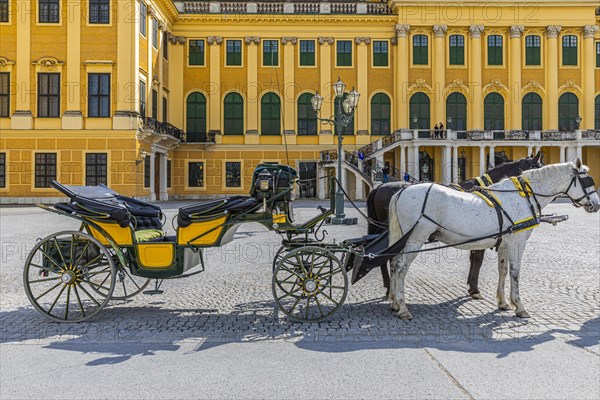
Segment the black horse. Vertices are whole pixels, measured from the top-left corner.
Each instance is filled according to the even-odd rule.
[[[367,201],[367,209],[368,217],[375,223],[369,222],[368,229],[368,234],[375,234],[380,233],[386,230],[388,218],[389,206],[392,196],[402,188],[410,184],[406,182],[389,182],[381,185],[370,192]],[[487,173],[488,177],[495,183],[506,177],[516,176],[520,175],[522,171],[542,167],[540,160],[541,153],[539,152],[534,156],[533,154],[529,157],[513,162],[508,162],[491,169]],[[474,298],[479,299],[483,298],[478,288],[479,273],[484,259],[485,250],[475,250],[470,252],[470,269],[467,282],[469,286],[468,293]],[[390,279],[387,264],[380,266],[382,274],[384,286],[389,294],[389,285]],[[463,190],[469,190],[481,184],[476,178],[464,181],[459,184]]]

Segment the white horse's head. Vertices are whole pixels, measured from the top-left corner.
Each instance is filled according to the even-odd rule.
[[[573,168],[573,179],[566,192],[567,196],[569,196],[574,205],[583,207],[588,212],[592,213],[600,211],[600,198],[596,190],[593,178],[588,174],[589,168],[581,163],[580,159],[578,158],[575,163],[570,163]]]

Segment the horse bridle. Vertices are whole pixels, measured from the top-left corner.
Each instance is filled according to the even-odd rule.
[[[592,205],[590,195],[594,193],[586,190],[591,187],[593,188],[595,187],[595,183],[592,177],[588,175],[587,171],[581,171],[574,169],[575,174],[572,179],[569,185],[564,193],[570,200],[575,207],[580,207]],[[580,184],[584,193],[584,195],[578,198],[572,198],[568,193],[571,187],[576,187],[578,180]],[[585,198],[589,203],[585,205],[578,203]]]

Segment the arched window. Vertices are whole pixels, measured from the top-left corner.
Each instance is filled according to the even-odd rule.
[[[353,135],[354,133],[354,117],[352,117],[352,119],[347,126],[342,129],[342,135]],[[335,102],[335,111],[333,111],[337,114],[338,107],[341,107],[341,102],[346,99],[348,94],[344,92],[343,100],[342,100],[338,97],[336,97]],[[338,134],[338,130],[337,126],[333,128],[336,135]]]
[[[298,102],[298,135],[314,135],[318,133],[317,128],[318,127],[317,120],[317,116],[313,109],[311,104],[312,94],[308,93],[304,93],[299,97]]]
[[[466,99],[464,95],[458,92],[454,92],[449,95],[446,102],[447,128],[454,130],[462,131],[466,131],[467,110],[467,106]],[[449,118],[452,118],[452,122],[449,121]]]
[[[269,92],[262,96],[261,103],[261,134],[266,135],[281,135],[281,107],[279,95]]]
[[[522,130],[542,130],[542,100],[540,96],[536,93],[528,93],[523,97],[522,104]]]
[[[426,130],[430,129],[430,102],[429,98],[426,94],[421,92],[417,92],[411,96],[409,104],[410,115],[409,116],[411,125],[413,129],[422,129]]]
[[[206,133],[206,98],[202,93],[194,92],[188,95],[186,103],[186,140],[189,142],[201,142]]]
[[[240,94],[233,92],[226,95],[224,101],[224,107],[223,111],[224,117],[224,134],[239,135],[244,134],[243,100]]]
[[[502,96],[498,93],[493,92],[489,94],[485,97],[484,104],[484,129],[489,130],[504,130],[504,100]]]
[[[559,125],[558,123],[559,130],[568,131],[572,131],[576,129],[576,119],[579,114],[579,101],[576,95],[572,93],[568,92],[560,96],[559,101]]]
[[[600,95],[597,95],[595,99],[595,130],[600,130]]]
[[[413,38],[413,65],[428,65],[428,36],[424,35],[415,35]]]
[[[389,97],[383,93],[376,93],[371,100],[371,135],[387,135],[391,133],[390,120],[391,109]]]

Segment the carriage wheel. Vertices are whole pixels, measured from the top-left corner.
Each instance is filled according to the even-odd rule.
[[[283,253],[289,249],[290,248],[284,247],[286,246],[281,246],[277,251],[273,259],[272,269],[273,271],[274,272],[279,262],[283,257]]]
[[[113,254],[112,258],[116,268],[116,276],[115,287],[111,298],[117,300],[123,300],[131,298],[142,292],[147,287],[151,280],[152,279],[136,276],[129,271],[127,266],[123,266],[116,255],[114,249],[108,250]]]
[[[105,306],[112,296],[116,279],[116,271],[113,260],[108,251],[98,240],[88,234],[77,231],[66,231],[50,235],[37,243],[27,258],[23,274],[25,291],[32,305],[41,313],[54,321],[63,322],[77,322],[89,319],[99,312]]]
[[[309,246],[295,249],[282,256],[275,269],[273,276],[272,287],[275,301],[282,312],[293,319],[302,322],[315,322],[323,320],[334,314],[343,304],[347,294],[348,286],[348,280],[346,272],[339,260],[331,252],[324,248]]]

